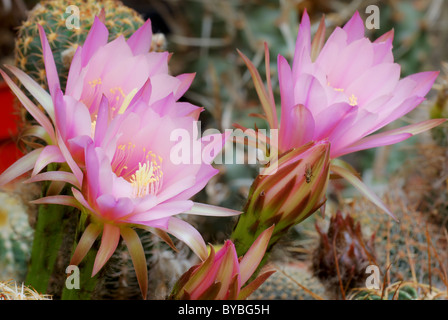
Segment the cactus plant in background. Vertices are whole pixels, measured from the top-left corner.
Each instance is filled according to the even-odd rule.
[[[19,281],[23,281],[26,275],[30,254],[33,235],[33,231],[28,222],[28,215],[25,206],[21,203],[21,199],[17,196],[2,192],[0,194],[0,281],[4,281],[12,279]]]
[[[340,298],[345,296],[345,291],[350,289],[364,286],[366,279],[366,266],[376,264],[376,257],[374,242],[374,234],[367,242],[363,236],[360,223],[356,224],[350,215],[342,216],[341,212],[337,212],[335,216],[331,217],[328,230],[326,233],[319,228],[316,223],[316,228],[320,238],[320,243],[314,252],[313,261],[313,269],[315,274],[322,282],[332,294],[333,298]]]

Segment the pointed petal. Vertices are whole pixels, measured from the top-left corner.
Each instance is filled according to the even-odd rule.
[[[211,247],[210,254],[192,273],[191,277],[187,281],[183,289],[188,292],[190,292],[195,296],[199,296],[209,288],[214,282],[216,275],[217,269],[215,263],[215,251],[212,245]]]
[[[206,204],[198,203],[194,203],[193,207],[189,210],[183,213],[187,214],[191,214],[204,216],[208,216],[223,217],[240,215],[243,212],[222,207]]]
[[[134,55],[145,54],[149,52],[151,47],[152,37],[152,32],[151,21],[148,19],[127,41],[127,43],[131,49]]]
[[[238,300],[244,300],[246,299],[274,273],[277,271],[273,270],[272,271],[268,271],[262,274],[255,279],[241,290],[238,296]]]
[[[59,134],[57,138],[59,149],[68,165],[77,179],[79,183],[79,185],[82,185],[83,178],[83,174],[81,170],[74,160],[66,146]]]
[[[20,101],[22,104],[33,117],[46,131],[50,136],[53,142],[55,140],[54,129],[50,121],[40,109],[27,97],[11,79],[7,74],[0,69],[0,73],[8,85]]]
[[[319,54],[325,42],[325,33],[326,29],[325,22],[325,18],[323,14],[318,29],[313,39],[311,46],[311,57],[312,61],[315,61]]]
[[[37,204],[55,204],[74,207],[81,210],[82,208],[79,204],[79,203],[74,197],[65,195],[57,195],[55,196],[51,196],[45,197],[31,201],[30,202],[30,203]]]
[[[156,235],[162,239],[166,244],[170,246],[170,248],[174,250],[176,252],[180,251],[176,248],[174,243],[170,237],[166,232],[162,230],[157,228],[151,227],[144,225],[137,225],[137,227],[148,231]]]
[[[276,112],[276,107],[272,103],[264,85],[260,75],[253,63],[249,60],[247,56],[244,55],[241,51],[237,50],[240,55],[244,61],[252,77],[254,85],[262,106],[266,115],[270,128],[276,128],[276,121],[277,117]]]
[[[73,265],[78,265],[82,260],[88,252],[99,235],[101,231],[101,226],[94,223],[90,223],[85,230],[79,242],[71,259],[70,264]]]
[[[410,75],[407,78],[414,80],[417,84],[414,90],[413,91],[414,94],[420,97],[424,97],[429,91],[432,87],[434,83],[440,72],[438,71],[425,71],[427,72],[422,72]]]
[[[391,216],[392,218],[398,222],[398,220],[395,216],[386,206],[380,198],[371,190],[357,177],[351,172],[345,168],[335,165],[331,164],[330,169],[335,173],[341,176],[362,193],[371,201],[381,209]]]
[[[49,164],[52,163],[61,163],[65,162],[65,159],[57,146],[51,145],[44,147],[38,158],[36,160],[32,174],[33,177]]]
[[[358,11],[355,12],[355,13],[349,21],[344,25],[343,30],[347,32],[347,43],[349,44],[354,41],[360,39],[365,36],[364,35],[364,23]]]
[[[130,254],[135,270],[140,289],[144,300],[146,300],[147,290],[148,292],[148,275],[147,264],[143,247],[141,242],[137,234],[133,229],[129,228],[121,228],[121,234],[125,242]]]
[[[109,121],[109,111],[110,113],[109,103],[107,97],[103,95],[98,108],[96,124],[95,123],[94,141],[96,146],[99,146],[99,142],[100,144],[104,139]]]
[[[315,127],[315,121],[313,116],[309,109],[302,104],[300,104],[293,107],[287,115],[288,120],[284,123],[282,123],[283,130],[279,131],[281,132],[280,141],[281,145],[280,146],[282,150],[288,150],[295,147],[303,145],[308,142],[311,141],[314,135]]]
[[[85,67],[91,58],[99,48],[107,44],[109,33],[105,25],[102,23],[98,17],[95,17],[94,22],[89,32],[83,45],[82,51],[81,62],[82,67]]]
[[[48,171],[50,172],[46,172],[39,174],[38,174],[29,179],[24,182],[27,183],[31,183],[41,181],[58,181],[65,182],[71,184],[81,190],[81,186],[80,186],[78,181],[74,175],[73,174],[73,173],[62,171]]]
[[[105,223],[103,229],[103,233],[101,241],[101,244],[96,257],[92,273],[92,277],[95,276],[110,258],[116,249],[120,238],[120,229],[112,224]]]
[[[238,278],[238,259],[234,245],[230,240],[227,240],[223,247],[220,250],[221,253],[224,249],[224,253],[221,260],[220,260],[218,272],[216,276],[216,280],[222,283],[222,285],[220,290],[216,297],[217,300],[227,299],[227,294],[233,279],[236,275]],[[220,256],[219,252],[217,255]],[[240,285],[237,286],[240,287]]]
[[[84,207],[89,211],[94,214],[98,215],[95,210],[92,209],[90,205],[85,199],[81,192],[75,188],[72,187],[71,190],[75,199]]]
[[[175,93],[174,98],[177,100],[181,98],[185,93],[191,85],[194,79],[196,74],[194,73],[187,73],[179,75],[176,78],[181,81],[181,82]]]
[[[44,148],[40,148],[32,151],[24,156],[18,160],[3,172],[0,176],[0,187],[8,183],[23,174],[31,170],[34,166],[37,160],[43,149]]]
[[[171,217],[168,224],[167,232],[171,234],[189,246],[195,254],[203,260],[207,259],[208,253],[206,245],[200,233],[192,226],[188,223],[182,220],[177,218]]]
[[[14,66],[6,65],[5,67],[12,73],[14,74],[21,83],[30,93],[42,106],[48,114],[54,122],[54,110],[53,103],[51,97],[42,87],[23,71],[19,69]]]
[[[385,33],[379,37],[373,42],[375,43],[379,43],[383,42],[390,41],[392,42],[394,38],[394,29],[391,29],[391,30]]]
[[[348,147],[343,149],[337,156],[339,156],[361,150],[369,149],[375,147],[388,145],[397,143],[407,139],[415,135],[431,129],[447,121],[447,119],[432,119],[429,120],[410,125],[376,134],[371,135],[362,139]]]
[[[274,225],[269,228],[263,231],[257,238],[240,262],[240,268],[241,284],[243,285],[250,278],[257,268],[263,258],[268,245],[275,226]]]
[[[22,140],[25,137],[33,136],[39,138],[43,140],[48,144],[51,144],[52,142],[50,137],[44,128],[40,126],[36,125],[26,128],[23,132],[22,132],[20,136]]]
[[[301,20],[297,37],[293,61],[292,66],[292,73],[295,78],[298,77],[304,65],[308,64],[311,60],[310,52],[311,48],[310,19],[306,9],[305,9]]]
[[[55,91],[60,89],[60,84],[57,70],[53,55],[43,27],[40,25],[38,25],[39,33],[43,52],[43,56],[44,60],[48,86],[51,96],[54,97]]]

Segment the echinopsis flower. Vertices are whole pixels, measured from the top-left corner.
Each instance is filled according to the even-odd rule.
[[[256,270],[262,260],[270,239],[273,230],[273,226],[261,233],[244,256],[239,259],[233,243],[228,239],[219,251],[215,253],[215,248],[211,246],[209,257],[199,265],[194,266],[184,274],[174,286],[170,299],[191,300],[244,300],[264,282],[274,271],[269,271],[265,272],[254,279],[250,283],[246,284]]]
[[[61,90],[55,62],[43,28],[39,25],[39,30],[49,90],[50,94],[44,90],[22,70],[12,66],[5,66],[21,83],[44,109],[47,115],[30,100],[9,77],[6,73],[0,70],[2,76],[23,105],[39,124],[28,129],[23,135],[33,135],[46,142],[48,146],[34,150],[13,165],[0,176],[0,185],[4,185],[18,176],[34,168],[32,176],[35,175],[51,162],[67,163],[78,181],[79,186],[82,182],[82,174],[74,163],[83,168],[84,160],[83,150],[86,135],[91,136],[97,119],[99,104],[103,96],[108,97],[111,118],[123,112],[137,93],[146,84],[149,91],[148,102],[153,104],[171,95],[176,101],[185,93],[194,78],[194,74],[183,74],[175,77],[168,74],[169,52],[150,52],[152,33],[150,19],[126,41],[122,35],[108,43],[108,30],[98,17],[96,18],[83,45],[78,47],[71,64],[62,105],[57,105],[55,101]],[[84,112],[80,115],[73,113],[76,104],[83,104],[89,113]],[[186,110],[201,109],[184,102],[178,104]],[[91,116],[90,124],[77,118]],[[56,111],[59,107],[59,117]]]
[[[220,134],[198,138],[197,112],[184,114],[185,110],[180,109],[172,97],[168,97],[156,105],[148,105],[144,91],[147,89],[145,85],[123,114],[118,115],[109,121],[111,109],[108,105],[108,99],[104,97],[100,103],[97,121],[92,140],[86,135],[84,181],[81,189],[72,188],[73,197],[65,195],[50,196],[34,201],[34,203],[57,203],[78,207],[90,215],[90,223],[83,234],[72,258],[71,264],[78,265],[101,233],[101,244],[95,260],[92,276],[100,270],[112,255],[121,236],[127,245],[132,258],[142,292],[145,296],[147,288],[147,268],[144,253],[139,239],[133,227],[141,228],[155,233],[172,246],[174,245],[166,233],[170,233],[187,244],[202,260],[207,257],[206,246],[199,232],[186,222],[174,216],[180,213],[222,216],[237,215],[237,211],[191,202],[190,198],[204,187],[209,180],[218,170],[212,167],[211,162],[221,149],[226,137]],[[172,150],[180,143],[186,143],[189,149],[194,143],[199,143],[200,148],[195,148],[191,155],[194,159],[199,152],[201,163],[175,163],[172,159]],[[173,140],[171,134],[174,130],[183,130],[190,139],[186,141]],[[51,178],[64,180],[67,174],[52,173]],[[46,172],[35,176],[31,181],[46,179]],[[77,103],[74,108],[86,109],[83,104]],[[82,114],[80,110],[74,110],[74,114]],[[55,101],[63,99],[61,94]]]
[[[305,10],[299,29],[292,66],[280,54],[277,61],[281,103],[280,126],[277,122],[277,117],[270,79],[268,79],[268,90],[263,86],[261,79],[253,64],[241,53],[254,79],[255,86],[271,129],[279,129],[278,153],[301,146],[309,142],[327,139],[331,142],[330,158],[335,159],[343,155],[357,151],[397,143],[443,123],[447,119],[433,119],[379,133],[374,133],[408,113],[425,100],[425,96],[431,88],[439,72],[422,72],[400,79],[400,65],[394,62],[392,51],[393,30],[372,42],[364,36],[364,24],[358,12],[349,20],[343,28],[337,27],[325,42],[325,23],[323,18],[313,40],[311,41],[309,16]],[[331,167],[333,172],[347,179],[384,210],[392,215],[382,202],[349,170],[333,163]],[[267,46],[266,55],[268,61]]]
[[[242,214],[239,218],[231,237],[237,246],[238,254],[243,254],[258,235],[260,231],[274,224],[275,228],[270,241],[270,247],[274,245],[287,230],[294,225],[304,220],[324,205],[326,199],[325,193],[329,178],[330,159],[329,158],[330,146],[329,142],[324,140],[316,143],[312,142],[296,149],[292,149],[281,155],[276,163],[271,163],[254,181],[249,192],[248,200]]]
[[[121,236],[128,246],[136,271],[142,294],[146,297],[147,279],[147,266],[142,246],[134,228],[139,227],[154,232],[174,248],[169,232],[187,244],[202,260],[207,257],[206,246],[199,232],[186,222],[172,216],[183,213],[224,216],[239,214],[237,211],[194,203],[189,199],[204,187],[210,178],[218,172],[210,165],[214,157],[220,152],[226,137],[220,134],[198,138],[197,120],[202,109],[191,104],[177,101],[190,85],[193,75],[169,76],[167,66],[168,53],[148,53],[151,37],[149,21],[136,32],[127,42],[121,37],[107,44],[107,30],[97,18],[83,47],[79,47],[72,61],[65,94],[61,90],[57,73],[49,45],[42,28],[40,32],[50,95],[22,71],[13,67],[7,67],[46,110],[48,117],[18,88],[5,72],[1,71],[2,75],[23,104],[40,125],[33,128],[30,133],[44,140],[48,145],[30,152],[0,176],[0,184],[4,184],[21,174],[33,169],[32,178],[27,182],[46,181],[72,184],[72,195],[51,194],[33,202],[39,204],[58,204],[76,207],[90,215],[90,223],[84,232],[72,258],[72,264],[78,264],[87,253],[98,236],[102,234],[101,245],[95,260],[93,276],[99,271],[114,252]],[[170,150],[180,142],[171,139],[171,133],[175,130],[183,130],[189,137],[187,149],[199,144],[200,148],[193,149],[192,156],[196,159],[199,153],[200,162],[172,163]],[[61,163],[62,170],[38,173],[50,163]]]

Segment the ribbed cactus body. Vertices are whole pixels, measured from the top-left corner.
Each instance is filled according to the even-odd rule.
[[[24,279],[27,269],[27,265],[30,254],[33,231],[28,222],[28,215],[25,208],[20,199],[7,193],[1,192],[0,195],[0,281],[5,281],[13,279],[18,281]]]

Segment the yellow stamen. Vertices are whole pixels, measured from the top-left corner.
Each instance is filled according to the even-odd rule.
[[[103,79],[99,78],[88,82],[89,85],[93,88],[97,86],[97,85],[101,85],[102,84],[102,80]]]
[[[349,104],[352,106],[356,106],[357,104],[357,97],[352,94],[349,98]]]
[[[138,91],[137,87],[136,89],[132,90],[125,98],[120,108],[119,109],[118,114],[122,114],[125,112],[129,105],[132,100]]]

